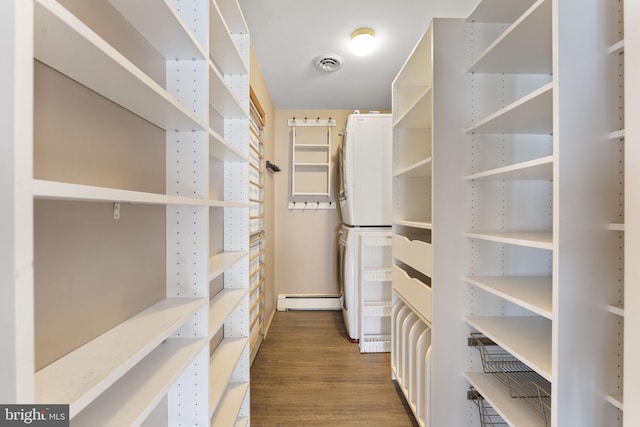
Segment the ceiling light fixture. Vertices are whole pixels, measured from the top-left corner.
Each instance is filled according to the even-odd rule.
[[[369,28],[359,28],[352,33],[350,46],[353,53],[359,56],[364,56],[370,54],[376,47],[375,31]]]

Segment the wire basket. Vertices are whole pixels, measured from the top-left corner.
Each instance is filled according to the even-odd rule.
[[[518,359],[479,333],[472,333],[470,341],[480,352],[483,369],[485,373],[493,374],[509,389],[511,397],[521,399],[543,418],[546,426],[550,426],[551,410],[551,383]]]
[[[500,416],[490,404],[471,386],[469,393],[469,397],[477,406],[479,411],[479,415],[481,427],[496,427],[509,426]]]

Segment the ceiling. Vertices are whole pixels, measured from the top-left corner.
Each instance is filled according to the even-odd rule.
[[[428,27],[432,17],[466,17],[479,0],[239,0],[250,31],[253,46],[275,107],[279,109],[336,109],[391,110],[391,83],[420,37]],[[348,47],[351,33],[361,27],[369,27],[375,31],[378,45],[375,51],[367,57],[359,57],[351,53]],[[343,58],[344,64],[340,70],[328,73],[314,68],[314,58],[326,54],[336,54]]]

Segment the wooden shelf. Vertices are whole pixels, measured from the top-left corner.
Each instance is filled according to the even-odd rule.
[[[464,131],[467,133],[496,134],[504,133],[509,134],[552,134],[552,105],[553,83],[549,83],[525,96],[513,103],[492,114],[475,124],[469,127]]]
[[[545,157],[523,162],[473,174],[465,176],[464,180],[545,180],[549,181],[553,179],[553,156],[547,156]]]
[[[499,316],[497,317],[467,317],[466,320],[469,325],[485,335],[497,344],[534,370],[548,381],[552,382],[552,371],[551,367],[552,359],[552,322],[548,319],[537,316]]]
[[[209,336],[211,337],[217,333],[224,323],[227,317],[232,313],[248,292],[248,288],[244,288],[240,289],[223,289],[214,297],[209,301]]]
[[[539,0],[530,8],[484,51],[467,71],[483,73],[552,74],[552,36],[551,0]]]
[[[209,46],[211,59],[216,66],[220,69],[221,74],[226,75],[248,74],[248,66],[243,58],[234,42],[229,29],[216,2],[211,0],[210,5],[210,23]]]
[[[73,420],[73,425],[77,427],[118,426],[126,426],[141,425],[147,417],[164,397],[173,383],[177,380],[179,373],[183,371],[206,345],[207,341],[203,339],[174,338],[168,340],[161,344],[150,354],[113,385],[104,393],[76,416]]]
[[[550,320],[552,319],[552,278],[547,276],[495,276],[491,277],[469,276],[465,278],[466,282],[482,289],[499,297],[512,302]]]
[[[464,235],[470,238],[491,241],[501,243],[517,245],[548,250],[553,250],[553,236],[551,232],[472,232],[468,232]]]
[[[545,427],[545,420],[521,399],[512,398],[508,388],[493,375],[484,373],[472,372],[468,372],[464,374],[466,379],[486,400],[501,417],[506,422],[511,426],[526,427]]]
[[[534,0],[513,0],[506,2],[502,0],[482,0],[468,17],[466,22],[493,23],[514,23],[534,2]]]
[[[432,119],[431,115],[432,101],[432,92],[430,87],[428,87],[419,95],[414,103],[408,107],[404,113],[400,112],[397,120],[394,120],[393,127],[423,129],[427,129],[431,128],[431,123]]]
[[[247,254],[247,252],[224,252],[211,256],[209,260],[209,273],[208,280],[210,281],[214,279],[221,274],[228,268],[232,266],[237,262],[244,258]]]
[[[181,104],[163,88],[140,70],[57,2],[53,0],[37,0],[35,4],[35,41],[34,52],[35,58],[135,114],[165,130],[196,131],[209,131],[208,127]]]
[[[249,389],[249,383],[230,383],[225,391],[224,396],[220,404],[217,412],[215,413],[211,423],[211,427],[227,427],[236,423],[241,406]]]
[[[419,161],[414,164],[394,172],[393,177],[413,177],[426,178],[431,176],[431,170],[432,158],[430,157]]]
[[[35,376],[35,401],[41,403],[68,403],[70,407],[70,416],[73,417],[130,370],[177,330],[181,324],[207,303],[202,299],[166,298],[37,372]]]
[[[216,410],[223,396],[225,389],[231,378],[232,374],[249,342],[248,338],[224,338],[216,350],[211,357],[210,364],[210,418]]]
[[[131,1],[127,0],[109,0],[113,5],[143,36],[166,60],[203,60],[208,57],[183,21],[170,4],[166,1],[148,0]]]

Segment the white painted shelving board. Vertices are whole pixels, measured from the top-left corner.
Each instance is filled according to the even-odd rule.
[[[73,419],[73,427],[93,427],[102,426],[107,427],[138,426],[142,424],[147,417],[164,397],[171,386],[177,379],[179,375],[206,345],[207,341],[203,339],[172,338],[163,343],[155,350],[132,369]]]
[[[180,17],[167,1],[149,0],[109,0],[120,12],[166,60],[204,60],[207,56]]]
[[[126,109],[165,130],[208,131],[207,126],[165,90],[54,0],[37,0],[35,4],[35,39],[34,52],[35,58]]]
[[[207,302],[203,299],[166,298],[65,356],[35,373],[35,401],[45,403],[68,403],[70,407],[70,416],[73,417],[150,353],[163,341],[173,333],[190,317]]]
[[[33,182],[33,193],[35,198],[42,199],[71,200],[80,201],[111,202],[123,202],[141,204],[176,205],[207,206],[210,204],[210,200],[152,193],[141,192],[84,185],[34,179]]]
[[[430,157],[421,160],[415,163],[397,171],[394,174],[394,176],[399,177],[413,177],[426,178],[431,176],[432,166],[432,158]]]
[[[220,409],[215,413],[210,427],[227,427],[234,424],[237,420],[242,403],[249,389],[249,383],[230,383],[227,387],[220,405]]]
[[[499,316],[495,317],[467,317],[466,320],[468,324],[492,340],[497,344],[534,370],[548,381],[552,382],[552,322],[548,319],[537,316]]]
[[[464,278],[467,282],[484,290],[521,306],[535,313],[552,320],[552,278],[549,276],[502,276],[484,277],[474,276]]]
[[[236,34],[247,34],[249,30],[239,5],[238,0],[215,0],[223,16],[230,32]]]
[[[216,411],[225,391],[227,385],[236,366],[248,344],[249,340],[246,338],[225,338],[220,344],[211,357],[210,364],[210,417]]]
[[[400,116],[396,122],[394,122],[394,127],[410,128],[423,129],[427,129],[431,127],[432,92],[430,87],[419,96],[415,102],[415,104],[410,106],[405,113]]]
[[[210,281],[224,272],[228,268],[232,266],[246,256],[248,252],[222,252],[217,254],[210,257],[209,262],[209,275],[208,280]]]
[[[504,133],[511,134],[543,134],[548,135],[552,134],[552,124],[553,83],[549,83],[518,100],[481,120],[477,123],[465,129],[465,133],[498,134]]]
[[[517,245],[548,250],[553,250],[553,232],[468,232],[464,235],[470,238],[498,242],[496,243],[501,243]]]
[[[231,90],[218,71],[215,67],[211,67],[209,74],[209,97],[211,106],[221,115],[227,118],[248,118],[249,113],[241,104],[237,97]]]
[[[403,226],[422,229],[431,230],[432,228],[432,223],[428,222],[411,221],[398,219],[394,219],[394,224],[398,225]]]
[[[209,130],[209,155],[214,158],[227,162],[248,162],[249,160],[248,156],[241,152],[231,145],[221,136],[212,130]]]
[[[545,423],[544,419],[524,402],[520,399],[512,398],[507,387],[491,374],[472,372],[468,372],[464,374],[467,380],[489,403],[493,408],[510,426],[525,427],[545,427]]]
[[[553,156],[547,156],[545,157],[531,160],[485,171],[465,176],[464,180],[544,180],[551,181],[553,177]]]
[[[224,75],[241,74],[248,74],[248,67],[233,41],[230,31],[227,26],[216,3],[213,0],[210,5],[210,33],[209,37],[210,41],[210,50],[211,60],[220,68],[220,72]]]
[[[512,0],[508,1],[500,0],[483,0],[478,2],[477,6],[467,19],[468,22],[495,23],[513,23],[533,4],[535,0]]]
[[[470,68],[469,72],[493,73],[546,74],[552,74],[552,36],[551,0],[539,0],[493,43],[482,53]]]
[[[235,309],[241,301],[247,294],[249,290],[246,287],[241,289],[223,289],[215,296],[211,300],[209,304],[209,337],[213,336],[223,325],[226,319]]]

